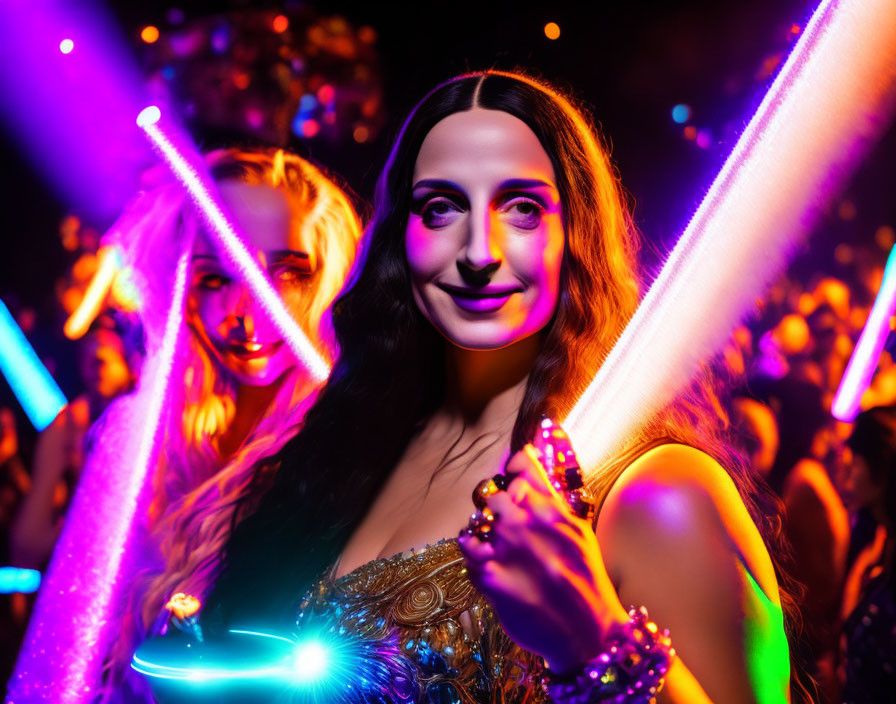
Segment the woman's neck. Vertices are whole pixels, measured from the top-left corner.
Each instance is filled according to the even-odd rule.
[[[235,411],[233,419],[218,441],[219,455],[224,463],[230,460],[254,429],[274,399],[283,384],[283,377],[273,383],[265,386],[253,386],[242,384],[238,386],[235,398]]]
[[[540,346],[540,336],[532,335],[505,348],[485,351],[463,349],[449,344],[447,359],[446,390],[444,413],[461,418],[467,427],[491,430],[508,423],[512,425],[523,399],[528,378]]]

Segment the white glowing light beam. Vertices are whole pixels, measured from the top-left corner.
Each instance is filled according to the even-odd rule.
[[[139,113],[137,121],[166,163],[186,189],[197,207],[205,218],[213,234],[235,265],[255,297],[259,301],[282,338],[313,377],[320,382],[327,380],[330,370],[329,365],[316,349],[285,307],[269,279],[255,261],[235,227],[213,195],[211,188],[173,143],[160,124],[161,112],[157,106],[150,106]]]
[[[822,204],[884,127],[891,113],[896,76],[896,0],[824,0],[817,8],[802,35],[641,304],[593,380],[564,423],[584,467],[592,474],[690,381],[701,363],[723,344],[741,315],[748,311],[783,264],[789,249],[813,222]]]

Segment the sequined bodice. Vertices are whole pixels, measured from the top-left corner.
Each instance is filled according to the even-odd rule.
[[[314,585],[301,604],[298,622],[300,630],[319,619],[335,619],[335,630],[353,638],[366,655],[357,673],[379,701],[435,704],[530,703],[546,701],[538,680],[542,667],[540,658],[516,646],[501,628],[490,606],[468,580],[463,558],[455,540],[446,540],[420,551],[412,551],[389,558],[375,560],[336,580],[327,575]]]

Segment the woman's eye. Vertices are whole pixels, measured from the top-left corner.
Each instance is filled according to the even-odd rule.
[[[273,279],[276,283],[287,284],[294,284],[308,278],[310,272],[298,268],[293,266],[282,266],[273,270],[271,273]]]
[[[451,223],[459,213],[460,211],[456,204],[446,199],[434,199],[425,204],[420,211],[420,215],[424,225],[430,228],[436,228],[443,227]]]
[[[198,285],[205,290],[214,291],[219,290],[230,283],[230,279],[227,277],[220,274],[209,273],[198,276]]]
[[[529,230],[537,228],[541,223],[542,217],[544,213],[544,208],[539,204],[534,201],[526,199],[516,199],[506,204],[503,209],[506,219],[515,227],[522,229]]]

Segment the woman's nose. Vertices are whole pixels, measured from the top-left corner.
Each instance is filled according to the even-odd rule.
[[[491,213],[487,213],[481,216],[471,218],[467,242],[457,262],[458,271],[466,284],[474,286],[483,286],[487,285],[493,274],[501,265],[500,247],[497,238],[498,232],[492,220]]]
[[[226,336],[235,337],[243,341],[252,339],[255,332],[255,306],[250,292],[244,286],[235,286],[230,299],[227,313],[223,322],[223,332]]]

